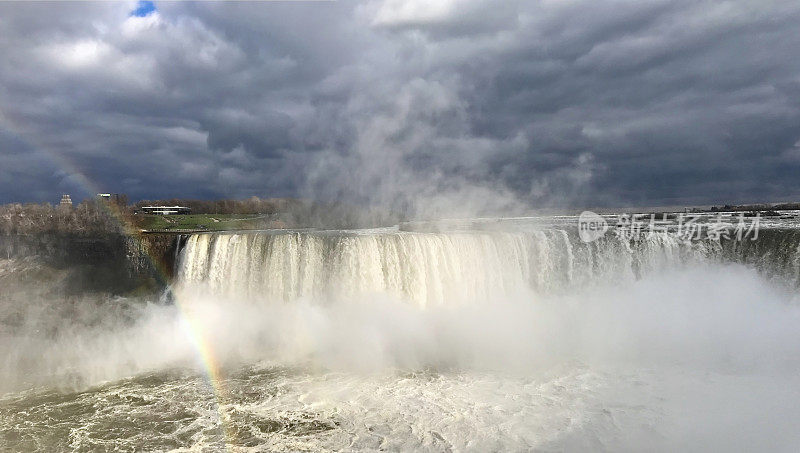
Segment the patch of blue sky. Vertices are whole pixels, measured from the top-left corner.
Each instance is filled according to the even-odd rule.
[[[157,10],[153,1],[140,0],[137,5],[136,9],[132,10],[130,14],[132,16],[140,17],[144,17],[153,13],[157,11]]]

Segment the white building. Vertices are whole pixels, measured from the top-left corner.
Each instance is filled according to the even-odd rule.
[[[187,214],[191,212],[191,210],[189,207],[179,206],[146,206],[140,208],[141,212],[149,214],[171,215],[172,214]]]
[[[73,204],[71,198],[69,194],[63,194],[59,204],[61,206],[66,206],[71,207]]]

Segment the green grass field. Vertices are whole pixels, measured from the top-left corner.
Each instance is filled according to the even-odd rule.
[[[258,214],[249,215],[245,214],[199,214],[177,215],[162,215],[138,214],[134,218],[138,227],[144,230],[201,230],[216,231],[223,230],[264,228],[265,223],[269,221],[269,216]]]

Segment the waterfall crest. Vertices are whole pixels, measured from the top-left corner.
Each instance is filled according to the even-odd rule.
[[[439,233],[401,232],[397,231],[364,233],[346,232],[264,232],[191,235],[183,249],[178,269],[179,284],[200,287],[217,294],[281,303],[302,299],[320,301],[379,293],[392,295],[420,307],[459,304],[489,300],[523,291],[554,292],[601,283],[630,281],[652,272],[689,264],[713,261],[741,262],[755,266],[769,274],[796,281],[800,265],[800,241],[797,232],[775,232],[762,237],[761,242],[741,243],[718,241],[684,241],[668,233],[652,233],[637,239],[625,239],[610,235],[590,243],[582,243],[575,232],[567,229],[546,229],[539,231],[515,232],[484,231]]]

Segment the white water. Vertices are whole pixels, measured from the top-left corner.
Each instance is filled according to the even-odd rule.
[[[219,448],[223,440],[213,394],[194,376],[163,377],[164,370],[193,364],[202,371],[192,335],[201,336],[223,368],[230,394],[220,409],[236,432],[236,445],[279,451],[311,450],[546,451],[797,451],[800,389],[800,311],[795,291],[741,264],[724,263],[724,247],[714,242],[685,243],[663,234],[634,243],[613,238],[585,245],[563,229],[547,231],[431,233],[376,232],[192,235],[181,257],[176,295],[183,307],[144,305],[130,323],[100,316],[88,326],[61,319],[62,332],[42,339],[29,330],[4,336],[0,350],[9,382],[26,381],[14,373],[21,369],[40,378],[32,381],[82,389],[108,380],[112,383],[50,402],[22,396],[0,407],[0,431],[27,433],[39,444],[55,449],[140,448]],[[122,377],[154,372],[159,378],[119,381]],[[777,257],[780,250],[764,247],[764,257]],[[41,319],[47,313],[30,309],[28,318]],[[63,435],[53,436],[54,425],[64,428]]]
[[[586,245],[565,230],[432,233],[325,234],[321,233],[196,235],[189,239],[179,271],[180,280],[191,289],[198,319],[212,320],[206,326],[223,356],[285,364],[311,363],[342,374],[282,378],[293,389],[284,396],[246,407],[256,413],[314,412],[345,425],[333,435],[315,437],[300,445],[290,438],[270,436],[266,446],[304,445],[310,448],[388,448],[444,450],[556,450],[751,451],[763,448],[791,452],[800,446],[800,438],[791,427],[800,420],[800,412],[792,403],[800,394],[800,311],[790,283],[796,280],[796,259],[790,259],[784,286],[759,276],[757,269],[724,262],[740,258],[715,241],[684,242],[669,234],[652,234],[636,242],[609,237]],[[385,376],[386,370],[427,370],[443,373],[431,381]],[[764,247],[762,254],[768,260],[782,252]]]
[[[529,232],[389,233],[360,234],[291,233],[287,234],[198,234],[190,237],[183,252],[177,278],[183,285],[208,289],[214,294],[285,303],[301,299],[317,301],[347,300],[367,294],[380,294],[398,297],[421,308],[490,301],[532,290],[539,293],[579,289],[591,284],[632,281],[639,275],[703,260],[718,252],[719,244],[708,242],[683,242],[668,234],[653,234],[633,249],[628,242],[611,238],[588,244],[582,243],[562,229]]]

